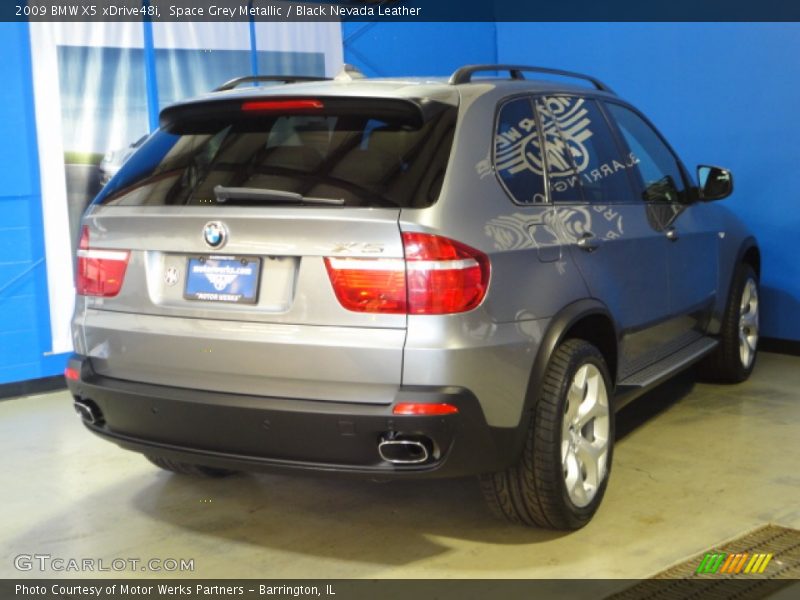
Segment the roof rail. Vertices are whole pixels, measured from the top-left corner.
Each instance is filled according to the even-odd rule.
[[[255,76],[247,76],[239,77],[229,80],[213,90],[215,92],[232,90],[240,85],[247,83],[264,82],[275,82],[287,84],[303,82],[318,81],[328,80],[330,78],[313,76],[289,75],[266,75],[262,76],[259,75]]]
[[[543,67],[518,65],[498,64],[482,64],[478,65],[467,65],[460,68],[454,72],[450,78],[449,83],[452,85],[467,83],[471,82],[474,73],[486,71],[508,71],[511,80],[525,80],[524,73],[526,72],[550,74],[586,80],[593,84],[596,89],[610,93],[614,93],[612,89],[601,81],[591,76],[574,72]]]

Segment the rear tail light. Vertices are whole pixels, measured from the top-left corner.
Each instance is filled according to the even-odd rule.
[[[82,233],[77,254],[76,290],[79,295],[92,296],[112,297],[117,295],[121,289],[129,258],[129,251],[97,249],[91,248],[90,244],[88,227],[84,227]]]
[[[77,381],[80,379],[80,375],[78,371],[71,367],[67,367],[64,372],[64,375],[67,380]]]
[[[377,313],[405,313],[407,304],[406,295],[405,262],[401,259],[325,258],[325,264],[336,295],[343,307],[351,311]]]
[[[410,314],[443,314],[465,312],[477,307],[483,300],[489,283],[490,265],[488,256],[472,248],[448,238],[422,233],[404,233],[403,238],[407,267],[408,306]]]
[[[468,311],[478,306],[485,296],[489,281],[490,265],[488,255],[451,239],[430,234],[409,232],[402,235],[405,259],[326,258],[325,263],[336,295],[343,307],[352,311],[376,313],[401,313],[425,315],[458,313]]]

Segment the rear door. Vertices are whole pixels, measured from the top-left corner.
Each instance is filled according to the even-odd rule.
[[[172,110],[166,114],[164,130],[155,133],[106,187],[84,218],[86,248],[130,253],[120,291],[112,297],[79,296],[75,322],[78,340],[98,373],[122,379],[201,389],[275,396],[366,402],[390,402],[400,383],[406,314],[372,309],[383,299],[380,269],[356,291],[359,309],[345,309],[330,274],[348,259],[363,259],[362,265],[404,259],[398,219],[404,206],[423,206],[435,201],[449,153],[455,107],[443,105],[425,117],[414,103],[373,100],[367,107],[361,99],[352,106],[344,99],[277,99],[254,104],[223,102]]]
[[[609,308],[621,333],[620,379],[646,366],[664,354],[670,337],[662,322],[669,313],[669,295],[666,248],[662,236],[643,202],[634,196],[630,175],[636,159],[621,152],[602,111],[593,99],[568,96],[551,96],[537,99],[545,141],[550,196],[554,203],[555,218],[551,228],[569,244],[572,257],[577,264],[591,293]]]

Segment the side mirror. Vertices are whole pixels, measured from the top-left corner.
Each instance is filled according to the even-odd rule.
[[[724,168],[704,165],[699,165],[697,170],[699,185],[699,198],[705,201],[718,200],[728,197],[733,191],[733,177],[731,172]]]

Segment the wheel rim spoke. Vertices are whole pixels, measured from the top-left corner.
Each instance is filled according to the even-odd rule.
[[[608,407],[603,405],[604,395],[600,389],[603,384],[601,374],[597,372],[587,379],[587,392],[584,400],[578,408],[574,423],[578,429],[582,429],[590,422],[597,417],[606,416],[608,413]]]
[[[757,327],[758,323],[758,317],[757,313],[747,312],[742,317],[742,323],[749,327]]]
[[[569,474],[567,478],[568,489],[570,496],[578,506],[585,506],[590,500],[583,480],[581,464],[576,455],[572,452],[572,463],[568,470]]]
[[[577,370],[573,379],[573,385],[580,389],[585,389],[586,381],[589,374],[589,364],[584,365]]]
[[[585,387],[579,387],[573,382],[568,391],[567,398],[568,405],[565,415],[565,421],[573,422],[578,412],[579,407],[583,401],[585,393]]]
[[[585,473],[585,486],[596,490],[604,475],[604,462],[605,450],[607,443],[595,445],[586,440],[581,440],[578,445],[576,454],[584,467]]]
[[[581,472],[580,465],[574,450],[570,447],[567,451],[563,463],[563,467],[565,479],[570,490],[574,488],[577,482],[581,480]]]
[[[587,490],[584,486],[583,482],[578,478],[573,485],[571,492],[571,496],[574,495],[575,503],[579,506],[584,506],[590,502],[590,498],[588,498]]]

